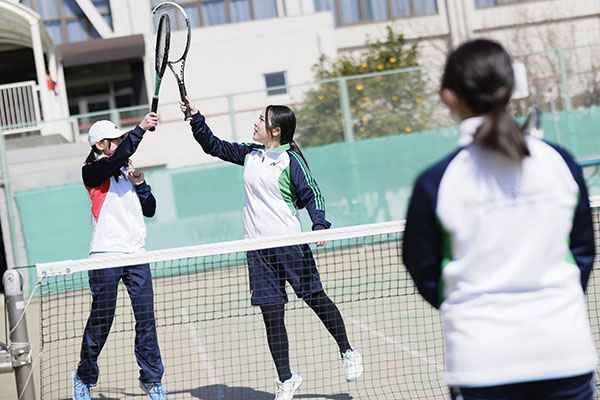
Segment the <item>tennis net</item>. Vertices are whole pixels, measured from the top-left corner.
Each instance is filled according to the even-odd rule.
[[[356,399],[420,399],[447,398],[448,391],[443,380],[443,349],[441,325],[438,312],[421,299],[401,262],[403,222],[399,221],[314,232],[268,239],[256,239],[148,252],[143,254],[42,264],[36,266],[40,283],[41,353],[41,399],[66,399],[72,396],[71,378],[79,360],[83,332],[90,312],[91,297],[88,282],[88,271],[150,262],[153,279],[156,325],[164,369],[163,382],[169,390],[169,399],[273,399],[277,374],[270,354],[260,307],[251,307],[246,251],[327,241],[325,248],[311,248],[326,292],[341,311],[350,343],[363,355],[364,374],[355,382],[347,383],[337,345],[313,311],[287,287],[290,302],[286,306],[285,322],[289,338],[289,351],[292,370],[302,375],[304,381],[294,398],[343,400]],[[126,287],[120,282],[114,320],[108,339],[98,359],[100,373],[97,386],[92,389],[92,398],[123,399],[145,396],[138,386],[139,368],[134,354],[135,320]],[[593,272],[589,282],[587,298],[596,344],[600,348],[598,294],[599,277]],[[600,222],[600,201],[594,200],[594,220],[596,233]]]

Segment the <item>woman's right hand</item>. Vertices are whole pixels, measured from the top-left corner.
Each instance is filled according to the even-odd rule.
[[[186,95],[186,99],[188,102],[190,110],[190,113],[193,115],[197,113],[198,111],[197,107],[190,101],[189,96]],[[182,113],[185,113],[187,107],[183,101],[181,101],[179,102]]]

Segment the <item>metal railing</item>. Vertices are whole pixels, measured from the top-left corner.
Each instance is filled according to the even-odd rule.
[[[26,81],[24,82],[0,85],[0,126],[5,135],[18,133],[36,130],[36,126],[42,122],[41,120],[38,84],[34,81]]]

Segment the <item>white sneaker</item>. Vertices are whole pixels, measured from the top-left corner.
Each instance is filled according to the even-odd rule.
[[[363,373],[362,356],[357,351],[350,347],[342,356],[342,358],[345,371],[346,379],[349,383],[355,380]]]
[[[292,375],[287,381],[281,382],[278,378],[276,381],[277,386],[277,390],[275,400],[292,400],[295,392],[301,384],[303,380],[301,376],[293,372]]]

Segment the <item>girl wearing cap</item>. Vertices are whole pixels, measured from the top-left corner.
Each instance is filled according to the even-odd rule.
[[[460,148],[422,173],[416,181],[409,207],[403,245],[403,260],[419,291],[428,302],[441,311],[446,352],[446,380],[450,387],[452,399],[469,400],[502,399],[567,399],[592,400],[595,388],[593,373],[598,360],[587,314],[584,293],[595,255],[593,224],[587,192],[581,169],[564,149],[528,135],[507,110],[514,82],[511,58],[501,45],[493,41],[480,39],[463,44],[449,55],[441,82],[441,97],[459,121]]]
[[[261,144],[242,144],[226,142],[215,137],[205,122],[205,118],[191,102],[190,110],[193,115],[191,125],[194,137],[206,153],[236,164],[244,166],[243,183],[245,195],[244,218],[244,237],[253,238],[303,232],[297,209],[306,207],[313,224],[312,230],[328,229],[331,224],[325,218],[324,200],[300,150],[293,140],[296,123],[293,111],[286,106],[270,105],[263,111],[254,125],[254,140]],[[252,304],[260,307],[267,333],[268,344],[278,373],[276,400],[291,400],[302,381],[301,377],[290,370],[288,337],[284,322],[285,304],[288,300],[285,290],[286,281],[290,283],[298,297],[302,298],[317,315],[338,345],[348,381],[356,380],[363,371],[361,355],[350,346],[341,314],[337,307],[325,293],[309,244],[251,251],[247,253]],[[186,105],[180,101],[181,110],[185,111]],[[316,246],[324,246],[323,241]]]
[[[145,248],[146,229],[143,217],[154,217],[156,202],[149,185],[145,182],[143,172],[129,168],[129,159],[135,152],[146,131],[157,125],[159,118],[156,113],[148,113],[142,120],[139,125],[129,132],[121,131],[111,121],[105,120],[94,123],[88,133],[88,141],[92,148],[82,169],[83,182],[90,196],[93,230],[90,248],[90,257],[96,257],[143,252]],[[136,321],[135,357],[140,368],[139,386],[153,399],[166,399],[167,390],[161,383],[164,368],[162,363],[155,325],[152,279],[149,264],[129,266],[88,271],[90,290],[93,296],[91,311],[83,336],[79,364],[73,375],[74,399],[90,399],[90,388],[96,385],[99,373],[97,359],[107,339],[115,313],[118,283],[122,279],[129,293]]]

